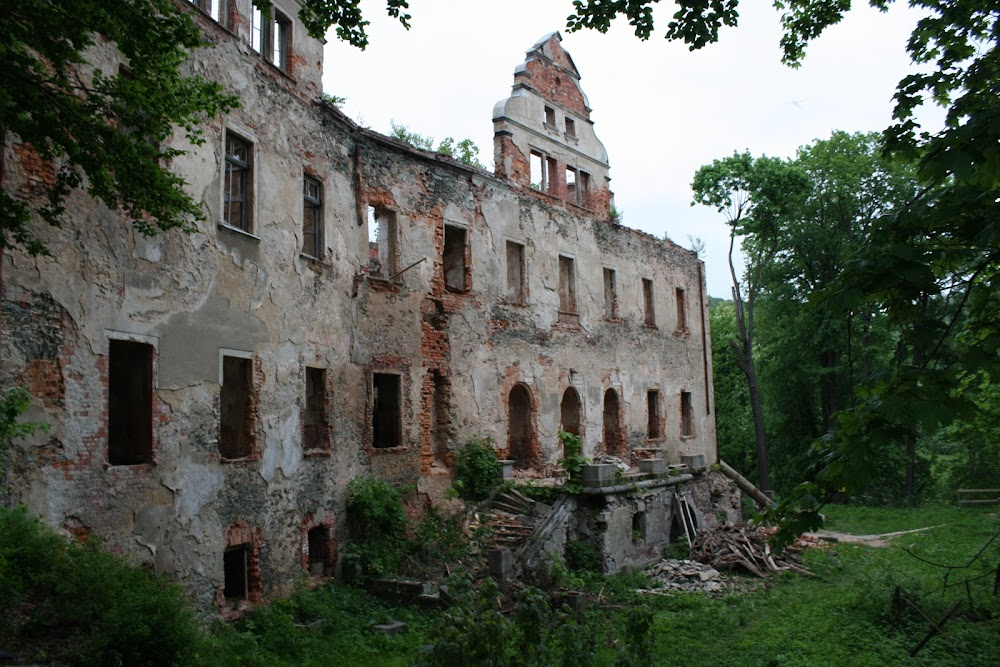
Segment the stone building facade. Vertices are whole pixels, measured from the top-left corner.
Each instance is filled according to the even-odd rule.
[[[4,255],[1,382],[27,386],[34,397],[28,418],[50,424],[50,430],[14,444],[8,468],[8,502],[24,504],[45,521],[80,536],[90,535],[185,584],[206,606],[285,593],[303,573],[331,574],[346,530],[343,515],[347,482],[362,474],[416,485],[418,497],[432,503],[448,488],[452,454],[471,437],[492,437],[499,454],[527,474],[552,472],[561,457],[558,430],[577,432],[589,457],[604,451],[627,458],[642,450],[662,450],[670,463],[687,454],[717,459],[703,264],[691,252],[614,221],[607,152],[597,138],[576,68],[555,32],[534,45],[515,72],[512,94],[494,107],[495,174],[407,146],[357,125],[321,98],[322,44],[305,35],[294,0],[276,0],[276,15],[262,22],[248,0],[176,2],[198,20],[210,45],[192,54],[188,68],[240,95],[242,108],[208,122],[206,141],[172,163],[209,216],[196,232],[144,237],[133,232],[118,213],[77,192],[63,228],[37,227],[53,256]],[[4,188],[28,196],[46,168],[15,140],[5,148]]]

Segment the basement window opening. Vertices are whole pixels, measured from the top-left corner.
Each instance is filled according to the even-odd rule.
[[[644,541],[646,537],[646,513],[643,511],[636,511],[632,517],[632,539],[633,543],[638,543]]]
[[[330,551],[329,546],[330,538],[328,526],[321,526],[312,527],[307,534],[308,562],[308,567],[310,575],[317,576],[322,576],[327,572],[330,566]]]
[[[232,356],[223,356],[222,383],[220,394],[220,424],[219,451],[223,459],[236,459],[248,457],[252,452],[252,437],[251,433],[252,415],[252,359]]]
[[[109,344],[108,381],[108,463],[113,466],[152,463],[153,346],[148,344],[123,340],[111,340]]]
[[[402,414],[401,375],[385,373],[374,373],[372,381],[372,446],[379,449],[399,448],[402,444]]]
[[[225,550],[223,559],[224,563],[224,596],[226,600],[232,601],[247,600],[249,596],[249,570],[250,550],[248,545],[242,545]]]
[[[448,291],[463,293],[467,291],[466,279],[467,271],[466,252],[467,234],[464,228],[445,224],[444,233],[443,266],[445,287]]]

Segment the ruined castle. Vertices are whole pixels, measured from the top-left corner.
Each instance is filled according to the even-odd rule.
[[[597,137],[579,75],[557,32],[540,39],[515,69],[512,91],[493,108],[495,174],[403,144],[356,124],[321,97],[323,45],[305,33],[295,0],[276,0],[273,17],[262,17],[247,0],[177,0],[199,23],[210,46],[195,51],[186,67],[239,95],[242,108],[208,121],[205,141],[171,163],[208,215],[195,232],[142,237],[118,214],[80,192],[72,194],[64,227],[35,226],[52,257],[4,254],[1,383],[26,385],[34,399],[27,417],[52,427],[12,445],[7,478],[9,499],[71,534],[98,536],[106,545],[183,583],[207,607],[233,597],[255,601],[286,592],[303,573],[332,575],[340,543],[348,537],[344,517],[346,484],[360,474],[414,486],[422,502],[435,502],[450,484],[452,455],[469,439],[491,437],[499,455],[523,473],[551,474],[561,458],[560,429],[581,435],[586,457],[608,452],[627,460],[653,452],[672,462],[717,460],[704,264],[691,251],[620,224],[613,214],[608,155]],[[5,149],[5,188],[27,194],[44,169],[16,142]],[[622,531],[630,531],[637,513],[661,537],[670,532],[670,503],[620,499]],[[631,542],[616,558],[625,562],[642,556]]]

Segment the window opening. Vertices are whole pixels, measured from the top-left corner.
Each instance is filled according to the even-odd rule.
[[[560,410],[562,430],[575,435],[580,435],[581,408],[579,395],[574,387],[568,387],[564,393],[560,406]]]
[[[328,438],[328,423],[326,411],[327,398],[326,391],[326,369],[306,367],[305,372],[306,397],[303,430],[303,445],[305,450],[327,449],[329,445]]]
[[[227,131],[226,136],[226,158],[224,210],[223,216],[225,224],[249,233],[252,232],[251,214],[252,174],[252,145],[253,144]]]
[[[528,390],[524,385],[518,384],[511,389],[508,399],[508,456],[515,462],[515,466],[519,468],[526,468],[530,466],[531,460],[530,450],[532,437],[532,416],[530,394]]]
[[[559,310],[564,313],[573,314],[577,313],[577,307],[575,285],[575,268],[573,258],[562,256],[560,255],[558,260],[559,272]]]
[[[466,291],[466,275],[467,271],[466,258],[466,229],[445,224],[443,262],[445,285],[448,290],[461,293]]]
[[[690,437],[694,435],[694,413],[691,392],[681,391],[681,433],[682,437]]]
[[[317,258],[322,257],[323,251],[322,197],[322,184],[316,179],[306,175],[304,179],[303,202],[303,240],[302,253]]]
[[[642,279],[642,285],[644,309],[644,323],[648,326],[656,326],[654,303],[653,288],[652,280],[648,279]]]
[[[289,70],[289,52],[291,37],[292,25],[290,20],[280,12],[274,11],[274,21],[270,25],[271,30],[270,39],[271,42],[268,59],[280,69],[286,72]]]
[[[647,431],[649,439],[656,439],[661,437],[660,424],[660,417],[659,394],[658,390],[649,390],[647,393]]]
[[[311,528],[307,534],[309,571],[311,575],[322,575],[326,573],[330,565],[329,540],[329,531],[328,527],[322,525]]]
[[[580,194],[577,185],[577,170],[571,167],[566,167],[566,184],[567,200],[574,201],[579,204],[580,200]]]
[[[108,382],[108,464],[113,465],[131,465],[149,463],[152,459],[153,347],[149,344],[120,340],[111,340],[109,345]]]
[[[369,259],[370,273],[386,279],[395,279],[400,272],[397,218],[395,212],[381,207],[368,206],[369,253]]]
[[[557,186],[556,180],[558,176],[557,169],[557,164],[556,160],[550,157],[546,157],[546,173],[548,177],[547,187],[544,190],[550,194],[555,194]]]
[[[579,173],[579,190],[578,203],[582,206],[589,206],[589,201],[588,199],[591,186],[591,177],[589,173],[581,171]]]
[[[525,303],[525,296],[524,245],[513,241],[506,241],[507,270],[507,299],[512,303],[521,304]]]
[[[620,404],[617,393],[614,389],[608,389],[605,393],[603,411],[603,430],[605,450],[608,454],[624,457],[625,453],[624,442],[621,436],[620,419]]]
[[[555,127],[556,125],[556,121],[555,110],[551,107],[545,105],[544,110],[545,124]]]
[[[252,360],[240,357],[223,356],[223,375],[220,396],[220,408],[221,418],[219,444],[220,455],[225,459],[234,459],[246,457],[252,453],[251,421],[252,377]]]
[[[264,14],[261,9],[255,6],[251,6],[250,19],[251,24],[250,28],[251,46],[253,50],[260,54],[265,54],[266,29],[267,30],[264,18]]]
[[[685,290],[681,288],[676,288],[675,292],[677,313],[677,329],[683,331],[687,329],[685,299]]]
[[[372,443],[375,448],[394,448],[402,446],[401,384],[401,376],[395,374],[379,373],[373,373],[373,380],[372,421],[373,427],[373,439]]]
[[[248,545],[242,545],[225,550],[223,559],[224,569],[224,596],[226,600],[247,600],[249,595],[249,562],[250,554]]]
[[[443,465],[448,460],[450,452],[449,448],[451,432],[451,404],[450,399],[451,389],[450,380],[438,370],[433,370],[431,378],[433,389],[430,420],[432,448],[435,456],[435,460]]]
[[[547,176],[545,167],[546,163],[542,154],[535,151],[531,151],[529,160],[530,172],[530,185],[534,190],[547,191]]]
[[[616,279],[616,270],[604,267],[603,274],[604,290],[605,318],[609,320],[614,320],[618,319],[618,301]]]
[[[644,541],[646,537],[647,526],[646,515],[645,511],[636,511],[632,517],[632,539],[633,543],[638,543]]]
[[[576,138],[576,134],[575,121],[567,116],[565,119],[565,131],[568,136]]]

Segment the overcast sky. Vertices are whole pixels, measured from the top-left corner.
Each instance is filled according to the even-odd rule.
[[[480,160],[492,168],[492,110],[495,102],[509,96],[515,67],[538,39],[552,31],[562,31],[563,43],[581,74],[581,85],[590,102],[596,132],[609,153],[611,185],[625,224],[689,247],[694,236],[705,241],[708,290],[712,296],[729,297],[728,230],[720,214],[704,206],[690,207],[692,174],[702,165],[739,151],[791,158],[796,148],[839,129],[852,132],[884,129],[891,121],[892,95],[899,79],[911,70],[904,46],[918,16],[900,3],[884,15],[861,4],[808,48],[803,66],[795,71],[780,64],[778,15],[769,2],[743,0],[738,28],[723,30],[719,43],[695,52],[662,38],[674,3],[662,2],[656,13],[658,35],[641,43],[621,20],[605,35],[592,31],[568,33],[564,28],[572,0],[411,0],[412,28],[408,31],[385,15],[383,1],[361,0],[369,25],[370,46],[362,52],[331,37],[325,52],[324,91],[348,99],[342,110],[361,124],[387,134],[391,119],[435,140],[471,138],[480,148]],[[940,113],[926,115],[926,124],[939,123]]]

